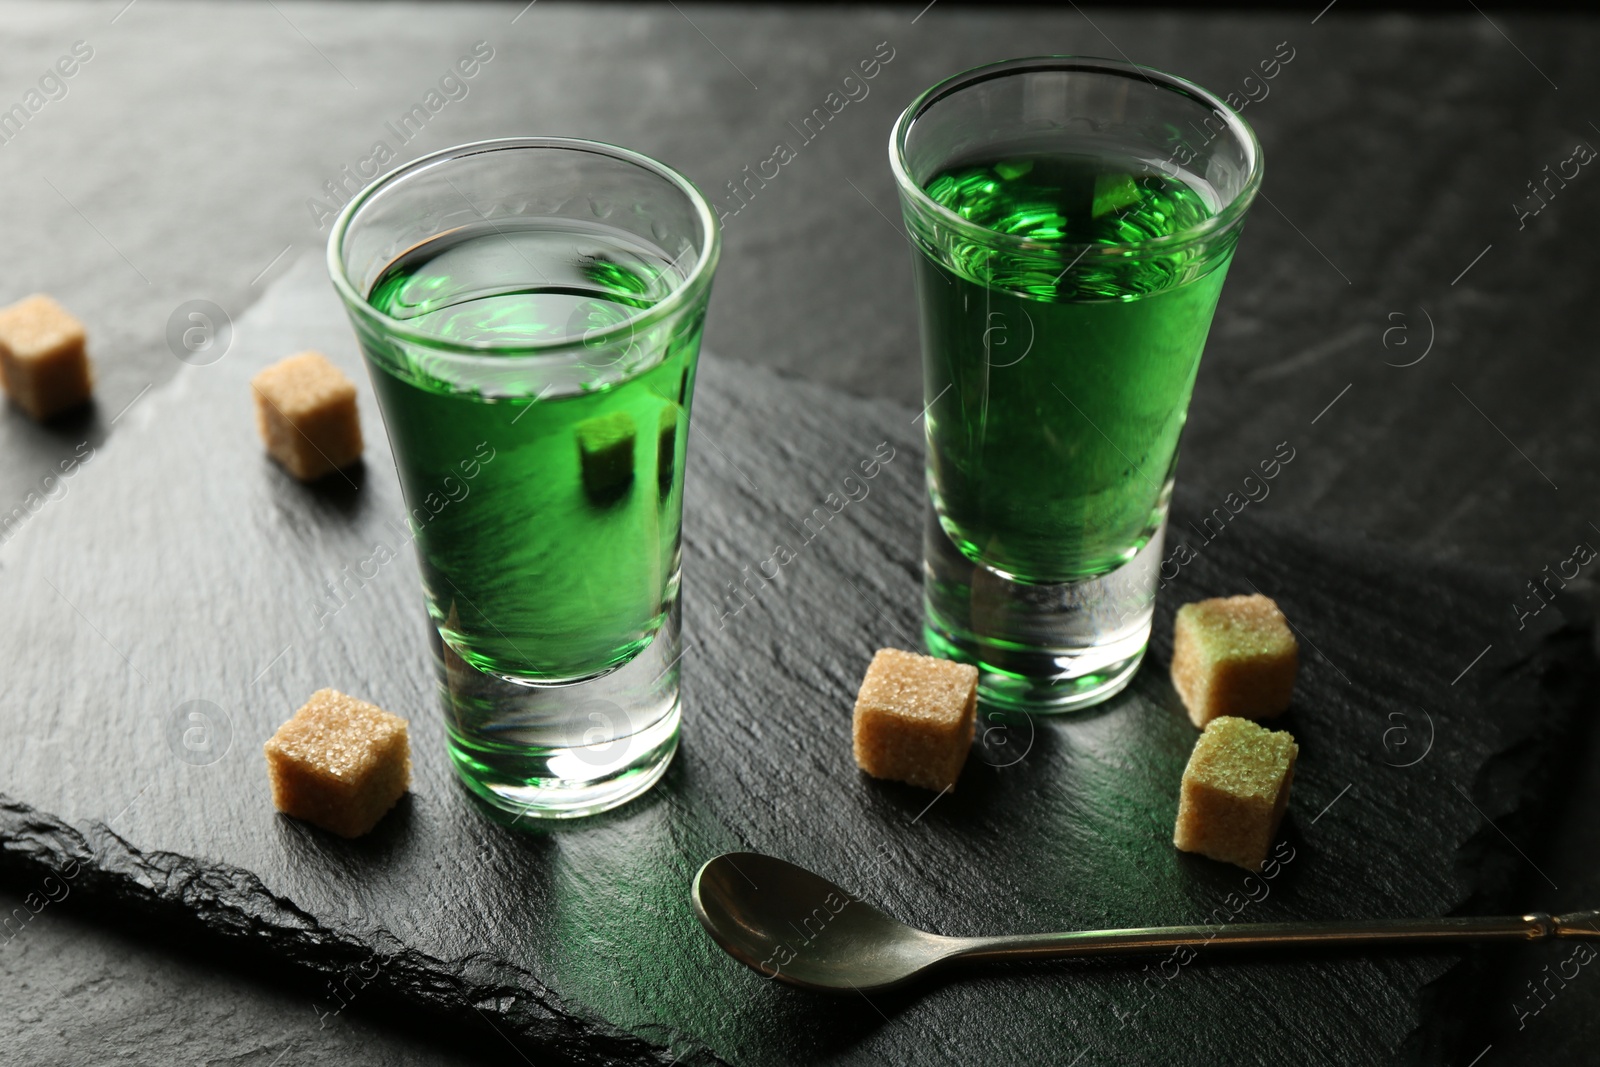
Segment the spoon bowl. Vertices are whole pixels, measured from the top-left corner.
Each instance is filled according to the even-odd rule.
[[[950,954],[949,940],[907,926],[809,870],[770,856],[742,852],[721,855],[705,863],[695,876],[691,895],[696,915],[713,938],[727,953],[767,977],[805,988],[830,991],[885,989],[906,982]]]

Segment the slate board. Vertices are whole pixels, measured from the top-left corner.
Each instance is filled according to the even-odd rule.
[[[0,587],[12,624],[0,638],[5,710],[0,720],[0,845],[14,878],[69,872],[74,891],[127,915],[161,916],[226,947],[290,960],[361,997],[397,997],[470,1027],[482,1017],[542,1063],[1006,1062],[1385,1063],[1449,1050],[1423,1003],[1460,974],[1461,953],[1196,962],[1168,977],[1135,962],[1014,966],[887,997],[825,999],[768,982],[723,956],[695,924],[685,897],[695,867],[726,849],[762,850],[811,867],[913,923],[954,934],[1200,921],[1253,893],[1239,921],[1534,908],[1506,894],[1524,861],[1500,834],[1527,832],[1560,776],[1552,770],[1589,682],[1585,613],[1550,607],[1517,632],[1510,609],[1516,582],[1392,553],[1348,531],[1316,532],[1275,520],[1264,503],[1203,546],[1178,509],[1173,535],[1200,548],[1163,596],[1150,663],[1118,700],[1067,721],[1023,720],[985,730],[957,790],[945,797],[861,777],[848,756],[850,700],[874,647],[917,647],[922,481],[917,413],[706,357],[693,418],[686,527],[685,729],[681,752],[662,784],[644,799],[601,818],[528,833],[489,821],[451,780],[434,701],[415,566],[403,552],[320,628],[322,587],[393,541],[402,506],[370,391],[362,389],[368,463],[349,480],[302,488],[262,457],[251,422],[247,378],[286,352],[317,346],[364,382],[350,332],[315,258],[303,259],[237,325],[232,350],[217,364],[185,369],[120,417],[118,430],[0,551]],[[1253,586],[1279,598],[1307,647],[1288,727],[1303,747],[1286,834],[1294,858],[1268,883],[1170,848],[1177,780],[1195,736],[1164,676],[1175,604]],[[333,684],[412,718],[415,790],[369,839],[345,843],[271,813],[260,744],[311,690]],[[215,763],[185,763],[176,742],[197,699],[224,709],[229,747]],[[798,524],[886,441],[895,457],[808,545]],[[798,554],[747,608],[725,616],[720,593],[782,542]],[[58,430],[64,458],[78,445],[71,424]]]

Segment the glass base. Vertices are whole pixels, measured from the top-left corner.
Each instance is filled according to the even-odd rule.
[[[930,653],[979,667],[979,699],[996,706],[1042,713],[1057,713],[1086,708],[1107,700],[1126,687],[1143,658],[1148,643],[1166,523],[1165,517],[1146,545],[1118,569],[1097,578],[1057,584],[1030,584],[1016,581],[967,558],[950,542],[930,507],[925,536],[924,574],[925,637]]]
[[[565,684],[535,684],[482,671],[467,663],[436,635],[433,642],[453,764],[465,787],[498,812],[513,816],[513,821],[580,817],[615,808],[648,790],[664,774],[677,749],[681,714],[679,691],[680,609],[674,596],[667,618],[651,642],[629,662],[597,677]]]

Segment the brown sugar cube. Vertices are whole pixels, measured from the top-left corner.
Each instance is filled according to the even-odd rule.
[[[1197,742],[1184,772],[1173,842],[1177,848],[1256,871],[1264,864],[1287,807],[1298,748],[1290,733],[1270,730],[1243,718],[1224,716],[1209,722]]]
[[[1288,708],[1298,663],[1298,644],[1282,613],[1272,599],[1258,594],[1211,599],[1183,605],[1176,614],[1171,679],[1195,725],[1202,727],[1217,717],[1226,715],[1252,719],[1274,718]]]
[[[281,812],[307,821],[348,839],[366,834],[409,788],[411,764],[406,720],[330,688],[315,693],[265,744],[274,803]]]
[[[853,720],[854,755],[859,766],[870,775],[935,790],[953,787],[968,754],[975,731],[977,667],[893,649],[878,650],[866,673],[855,704]]]
[[[252,381],[259,430],[270,454],[296,478],[308,482],[354,463],[361,456],[363,445],[354,384],[320,352],[306,351],[287,358],[258,373]]]
[[[0,310],[0,383],[14,402],[37,420],[80,406],[91,397],[93,375],[86,351],[86,334],[82,324],[48,295],[36,294]]]

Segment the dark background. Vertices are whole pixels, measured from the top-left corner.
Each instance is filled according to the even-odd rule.
[[[0,154],[5,245],[0,298],[49,290],[87,321],[100,377],[96,412],[68,429],[41,429],[12,413],[0,421],[0,506],[24,498],[74,433],[105,444],[120,417],[179,367],[164,339],[167,317],[184,300],[208,298],[237,316],[296,258],[319,255],[323,237],[306,202],[477,40],[491,41],[497,56],[400,156],[518,132],[582,135],[632,146],[685,170],[714,199],[882,40],[897,50],[881,76],[745,210],[730,220],[705,341],[710,351],[860,393],[922,406],[909,270],[884,148],[892,118],[920,89],[976,62],[1047,51],[1124,56],[1230,92],[1284,41],[1296,55],[1245,114],[1266,147],[1265,195],[1252,212],[1211,336],[1184,443],[1183,482],[1219,499],[1284,439],[1298,454],[1264,507],[1441,557],[1506,567],[1531,577],[1599,536],[1593,311],[1600,180],[1586,169],[1522,227],[1528,185],[1583,140],[1600,145],[1596,21],[1580,6],[1428,4],[1393,13],[1351,1],[1224,8],[898,6],[564,5],[175,4],[106,1],[6,5],[0,104],[10,106],[76,39],[91,42],[95,56]],[[255,961],[225,961],[72,905],[50,909],[0,952],[0,1060],[23,1063],[454,1063],[496,1047],[494,1034],[435,1036],[377,1005],[361,1005],[319,1030],[311,990]],[[1503,957],[1473,1002],[1438,1006],[1479,1018],[1481,1064],[1592,1062],[1600,980],[1585,972],[1519,1029],[1512,1002],[1563,953],[1533,949]],[[1595,833],[1584,815],[1600,797],[1600,756],[1584,752],[1565,822],[1526,842],[1529,908],[1600,905]]]

